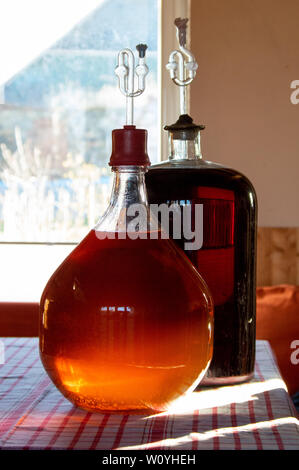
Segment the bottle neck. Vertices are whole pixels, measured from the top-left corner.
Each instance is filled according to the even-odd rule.
[[[128,207],[133,204],[139,204],[148,205],[145,181],[145,167],[141,166],[120,166],[118,167],[113,167],[112,170],[114,173],[114,178],[110,204],[111,207]]]
[[[172,132],[169,132],[169,160],[180,160],[184,159],[191,160],[195,160],[202,159],[202,156],[200,142],[200,131],[195,138],[190,140],[186,140],[174,138],[175,137]]]
[[[111,168],[114,173],[114,178],[111,197],[109,205],[106,211],[96,226],[94,230],[105,232],[117,232],[126,230],[126,225],[131,217],[128,209],[134,207],[138,209],[141,205],[147,213],[148,211],[148,206],[147,193],[145,183],[145,176],[146,167],[142,166],[120,166]]]

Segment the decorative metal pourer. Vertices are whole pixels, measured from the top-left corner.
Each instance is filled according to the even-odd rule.
[[[170,71],[170,76],[174,83],[180,87],[180,115],[187,114],[186,103],[186,88],[194,79],[198,65],[193,54],[186,48],[186,37],[188,18],[180,19],[182,18],[176,18],[174,22],[177,29],[177,36],[180,50],[176,50],[172,51],[169,57],[169,61],[166,67]]]
[[[115,73],[118,77],[120,91],[126,96],[126,125],[133,125],[134,118],[133,99],[143,93],[145,89],[145,78],[149,70],[145,61],[145,57],[147,46],[146,44],[138,44],[136,47],[139,57],[138,65],[135,68],[135,58],[131,49],[126,48],[121,50],[118,55],[118,65],[115,69]],[[138,78],[138,89],[134,92],[134,83],[135,73]]]

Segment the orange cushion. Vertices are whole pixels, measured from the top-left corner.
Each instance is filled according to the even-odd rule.
[[[299,361],[299,286],[284,285],[269,287],[259,287],[257,290],[257,339],[264,339],[269,341],[276,356],[281,373],[288,387],[289,393],[292,394],[299,390],[299,364],[293,363]],[[292,342],[297,341],[293,350],[291,347]]]

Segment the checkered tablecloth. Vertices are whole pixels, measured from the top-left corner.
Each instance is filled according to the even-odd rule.
[[[174,449],[299,449],[299,425],[298,418],[278,369],[269,344],[265,341],[257,341],[257,357],[254,380],[246,384],[207,389],[203,389],[179,400],[168,412],[151,415],[92,413],[77,408],[65,399],[50,381],[39,360],[37,338],[6,338],[1,340],[5,347],[5,361],[0,367],[0,448],[5,449]]]

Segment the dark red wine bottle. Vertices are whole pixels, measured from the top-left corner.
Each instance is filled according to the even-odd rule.
[[[256,245],[257,201],[255,191],[250,181],[243,175],[237,171],[203,159],[200,148],[200,131],[205,127],[195,125],[189,115],[183,114],[174,125],[164,127],[169,132],[170,152],[168,160],[150,167],[146,177],[146,182],[150,204],[174,204],[182,210],[186,205],[191,207],[192,226],[196,230],[202,230],[202,246],[198,249],[186,249],[186,240],[183,236],[175,241],[185,252],[206,282],[212,294],[215,306],[214,321],[214,352],[212,361],[203,383],[208,384],[231,384],[247,380],[253,375],[255,356],[256,282]],[[194,217],[196,204],[202,204],[203,214],[201,227],[196,229]],[[170,219],[170,235],[173,228]]]

